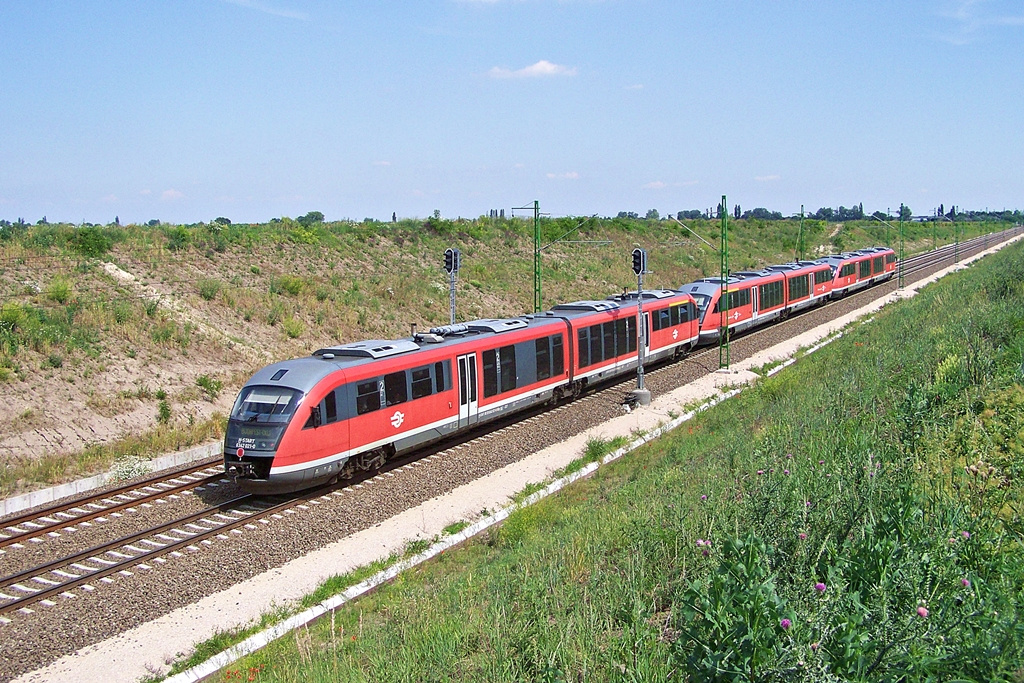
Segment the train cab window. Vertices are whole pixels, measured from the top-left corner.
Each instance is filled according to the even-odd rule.
[[[850,276],[854,274],[856,269],[856,264],[852,263],[848,263],[843,266],[840,271],[840,277],[846,277]]]
[[[552,374],[556,376],[560,376],[564,373],[563,346],[563,338],[561,334],[551,336],[552,342]]]
[[[231,418],[248,422],[288,422],[295,411],[302,394],[296,390],[283,387],[254,386],[243,389],[232,410]]]
[[[535,340],[536,364],[537,381],[541,381],[551,377],[551,363],[550,340],[549,336]]]
[[[885,257],[885,263],[888,264],[895,263],[896,259],[896,255],[894,253],[892,254],[887,254]]]
[[[871,263],[870,259],[865,259],[859,263],[859,273],[858,277],[861,278],[869,277],[871,274]]]
[[[356,388],[356,413],[360,415],[375,411],[381,409],[381,384],[379,379],[374,379],[366,382],[357,383]]]
[[[433,384],[429,365],[411,370],[411,394],[413,400],[424,397],[429,396],[433,393]]]
[[[578,330],[578,340],[577,347],[579,358],[579,367],[582,368],[590,365],[589,346],[589,331],[586,327]]]
[[[408,393],[405,370],[385,375],[384,381],[385,387],[386,405],[391,406],[403,403],[408,400]]]
[[[604,351],[604,360],[608,360],[616,357],[615,332],[615,321],[610,321],[602,324],[602,332]]]
[[[872,269],[874,273],[879,273],[884,270],[883,257],[880,256],[873,259],[872,262]]]
[[[338,415],[336,397],[335,393],[333,390],[327,394],[324,400],[324,406],[325,410],[324,417],[324,424],[329,424],[337,421]]]
[[[499,372],[501,384],[501,392],[511,391],[517,387],[517,379],[515,349],[512,345],[500,347],[498,356],[499,364]]]

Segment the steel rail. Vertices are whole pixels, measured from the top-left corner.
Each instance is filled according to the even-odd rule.
[[[0,548],[8,546],[55,531],[145,503],[215,482],[224,478],[224,473],[211,474],[204,478],[178,485],[173,485],[163,490],[142,495],[125,501],[115,502],[115,498],[139,491],[211,468],[220,462],[211,460],[167,473],[162,476],[102,493],[22,515],[0,523]],[[112,502],[101,508],[56,521],[40,524],[40,520],[59,515],[66,516],[80,508],[103,505],[106,500]],[[24,525],[33,525],[39,527],[24,531],[17,528]]]

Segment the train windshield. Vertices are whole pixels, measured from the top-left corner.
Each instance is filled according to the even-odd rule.
[[[302,397],[301,392],[293,389],[278,387],[253,386],[244,388],[240,394],[231,413],[231,418],[247,422],[288,422]]]
[[[711,298],[709,295],[700,293],[694,293],[690,295],[694,298],[697,307],[702,318],[710,302]]]

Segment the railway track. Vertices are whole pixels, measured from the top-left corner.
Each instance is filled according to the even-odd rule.
[[[26,569],[0,578],[0,623],[9,623],[11,613],[33,614],[38,605],[51,607],[57,604],[52,597],[75,598],[77,591],[93,592],[102,584],[111,583],[114,575],[131,576],[133,570],[148,571],[167,562],[167,557],[177,557],[247,528],[252,529],[330,500],[346,491],[363,488],[362,479],[289,496],[266,498],[241,496],[188,515],[144,529],[74,553],[49,560]],[[223,474],[201,474],[218,465],[207,463],[94,496],[92,502],[124,495],[131,499],[115,503],[129,508],[153,497],[167,496],[171,490],[182,490],[223,479]],[[938,269],[958,257],[967,256],[1010,236],[1005,234],[1001,240],[988,236],[906,259],[903,272],[905,279]],[[409,456],[393,462],[379,472],[365,475],[366,479],[378,476],[395,476],[396,472],[415,466],[417,458],[432,459],[449,450],[464,448],[511,427],[508,422],[466,437],[456,444]],[[890,281],[852,294],[840,301],[850,301],[880,295],[895,288],[895,277]],[[89,498],[36,512],[52,519],[62,513],[89,506]],[[621,379],[576,402],[580,403],[619,392],[631,379]],[[26,539],[28,533],[51,534],[58,524],[66,526],[82,522],[81,516],[71,520],[58,520],[41,528],[18,532]],[[40,517],[24,516],[5,522],[5,532],[37,522]],[[754,340],[761,334],[780,327],[773,325],[755,330],[736,339]],[[687,360],[699,363],[714,351],[713,347],[690,355]],[[171,480],[197,476],[175,489],[163,489]],[[526,425],[538,416],[531,413],[519,416],[513,423]],[[654,373],[662,374],[676,363],[654,369]],[[132,494],[148,488],[159,489],[136,495]],[[111,506],[96,515],[110,514]],[[548,414],[558,414],[564,406]],[[789,320],[799,320],[803,314]]]
[[[122,486],[8,518],[0,523],[0,554],[5,547],[16,547],[34,539],[55,535],[60,529],[88,523],[136,507],[204,486],[218,486],[220,482],[226,482],[220,460],[207,459],[184,467],[159,473],[142,481]]]

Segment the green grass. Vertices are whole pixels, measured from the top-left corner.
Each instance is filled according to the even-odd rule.
[[[91,446],[79,452],[49,454],[33,460],[8,460],[0,470],[0,496],[13,495],[35,484],[50,484],[63,482],[107,469],[122,459],[138,457],[147,458],[156,453],[168,453],[222,437],[225,421],[223,415],[215,415],[208,420],[198,421],[192,424],[162,424],[157,428],[138,435],[130,435],[108,443]]]
[[[304,631],[239,662],[231,671],[256,671],[257,680],[494,680],[1024,680],[1024,566],[1020,565],[1024,409],[1024,253],[1016,246],[884,312],[817,353],[549,499],[516,512],[501,526],[455,552],[446,553]]]

